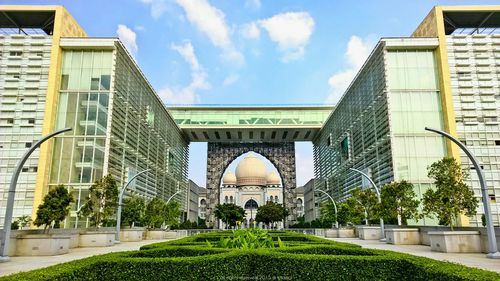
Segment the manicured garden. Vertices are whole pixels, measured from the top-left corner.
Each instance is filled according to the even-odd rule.
[[[136,251],[114,253],[87,258],[25,273],[21,273],[5,277],[0,280],[178,280],[182,280],[261,279],[296,280],[480,280],[500,280],[500,274],[440,261],[387,251],[364,249],[356,245],[336,242],[299,233],[276,231],[270,232],[241,230],[236,232],[211,232],[172,241],[147,245]]]

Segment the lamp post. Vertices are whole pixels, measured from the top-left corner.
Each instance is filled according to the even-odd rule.
[[[8,195],[4,225],[3,236],[0,242],[0,262],[5,262],[11,260],[8,256],[8,242],[10,239],[11,226],[13,213],[13,210],[17,181],[23,166],[29,157],[41,144],[55,136],[72,130],[72,128],[66,128],[59,130],[45,136],[39,140],[22,156],[17,165],[12,176],[9,188]]]
[[[482,169],[479,164],[479,163],[475,157],[468,149],[464,144],[457,139],[446,132],[431,128],[425,127],[425,130],[433,132],[441,135],[449,139],[459,146],[465,153],[468,157],[472,163],[477,173],[481,188],[483,205],[486,221],[487,226],[486,226],[488,242],[488,252],[487,257],[494,259],[500,259],[500,253],[498,250],[494,228],[493,223],[486,182],[484,176]]]
[[[321,192],[328,196],[331,201],[333,204],[335,212],[335,218],[336,218],[335,222],[335,226],[336,228],[340,227],[338,225],[338,213],[336,204],[333,198],[326,192],[322,190],[315,190]]]
[[[182,192],[182,190],[178,190],[166,201],[166,205],[168,205],[168,204],[173,197],[181,192]]]
[[[350,170],[354,171],[360,174],[367,179],[375,190],[377,195],[379,205],[381,202],[381,197],[380,192],[378,188],[372,179],[365,173],[359,170],[354,168],[350,168]],[[384,223],[383,218],[380,218],[381,236],[380,242],[381,241],[386,241],[385,234]]]
[[[150,170],[148,169],[145,170],[138,173],[132,177],[130,179],[123,187],[120,192],[118,200],[118,204],[116,216],[116,228],[115,239],[114,243],[116,244],[120,243],[120,234],[121,220],[122,202],[124,193],[127,188],[131,182],[137,178],[140,175]]]

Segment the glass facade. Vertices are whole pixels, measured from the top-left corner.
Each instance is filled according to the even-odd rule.
[[[293,108],[295,107],[273,107],[267,108],[265,106],[258,108],[245,107],[229,108],[220,107],[213,109],[209,107],[191,107],[187,109],[173,107],[169,109],[173,116],[177,124],[182,126],[189,125],[281,125],[322,125],[325,121],[331,112],[332,106]]]
[[[380,42],[343,97],[324,126],[314,144],[316,187],[326,190],[338,200],[342,200],[347,197],[352,189],[359,186],[368,188],[370,184],[357,173],[348,169],[352,167],[365,172],[373,179],[378,186],[397,180],[408,180],[415,185],[416,193],[420,195],[431,186],[431,181],[427,176],[427,166],[446,155],[445,143],[441,137],[425,131],[426,126],[443,130],[441,102],[439,90],[438,71],[434,53],[435,46],[422,49],[411,48],[410,44],[396,48],[385,46],[389,39]]]
[[[72,131],[60,137],[56,137],[53,154],[50,182],[55,184],[64,182],[69,184],[75,189],[80,190],[82,186],[87,186],[103,176],[106,133],[108,114],[108,108],[110,89],[109,81],[111,76],[113,55],[112,51],[88,50],[68,50],[63,53],[61,75],[61,84],[56,124],[57,129],[71,127]]]
[[[185,208],[187,195],[189,188],[187,180],[188,146],[179,129],[156,94],[130,57],[117,40],[110,39],[116,45],[113,49],[96,46],[91,48],[77,48],[64,49],[61,63],[60,86],[56,125],[57,129],[71,127],[72,131],[55,138],[50,175],[50,186],[64,183],[75,196],[75,202],[69,218],[65,221],[65,227],[74,227],[75,223],[80,227],[88,226],[88,221],[76,219],[76,212],[86,201],[89,187],[97,180],[108,174],[112,174],[121,188],[138,171],[149,170],[135,180],[125,194],[135,193],[149,200],[157,196],[166,200],[179,189],[186,190],[174,198]]]
[[[349,170],[351,168],[356,168],[370,174],[377,184],[393,181],[393,168],[390,141],[389,114],[387,98],[384,55],[383,45],[379,44],[376,48],[343,97],[338,103],[330,116],[321,130],[319,135],[314,141],[314,152],[315,186],[330,193],[337,200],[341,200],[350,196],[350,192],[354,187],[367,185],[357,173]]]
[[[391,130],[391,148],[393,156],[394,181],[406,180],[414,184],[416,195],[421,196],[431,186],[432,180],[427,177],[428,166],[446,155],[446,146],[442,137],[424,130],[425,126],[441,130],[444,129],[442,117],[441,100],[438,79],[438,71],[433,50],[403,50],[386,51],[387,87],[389,94],[389,106]]]

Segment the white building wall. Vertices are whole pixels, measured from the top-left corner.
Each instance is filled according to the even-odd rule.
[[[41,138],[47,91],[50,56],[52,37],[47,35],[27,35],[16,34],[12,35],[0,35],[0,194],[5,195],[0,197],[0,227],[3,226],[7,200],[7,192],[14,168],[21,157],[33,143]],[[30,157],[25,164],[17,184],[13,214],[13,219],[26,215],[31,216],[38,166],[39,152],[38,148]]]
[[[500,83],[500,34],[489,35],[485,34],[456,34],[447,36],[447,43],[451,82],[458,136],[481,162],[488,186],[494,224],[499,226],[500,216]],[[481,192],[479,183],[476,173],[466,155],[461,151],[462,168],[470,173],[469,185],[473,187],[476,196],[481,200]],[[479,205],[477,216],[471,219],[470,224],[481,226],[481,216],[484,212],[482,201]]]

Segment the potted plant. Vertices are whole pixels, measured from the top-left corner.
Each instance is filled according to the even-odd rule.
[[[36,227],[44,226],[44,230],[42,234],[24,234],[17,237],[16,246],[16,255],[25,256],[44,256],[65,254],[69,252],[70,244],[70,235],[61,235],[49,234],[48,231],[51,228],[59,228],[60,222],[64,220],[69,213],[70,205],[74,200],[64,185],[59,185],[50,190],[44,197],[42,202],[39,206],[36,214],[36,218],[33,223]],[[27,225],[31,219],[26,216],[18,219],[19,225],[23,227]]]
[[[118,188],[115,180],[112,175],[108,175],[96,181],[89,189],[89,194],[87,202],[82,206],[78,214],[86,217],[90,220],[91,226],[96,228],[98,230],[88,230],[80,234],[79,247],[97,247],[110,246],[114,245],[114,236],[115,232],[111,231],[99,231],[99,230],[107,220],[111,219],[115,212],[118,202]]]
[[[399,182],[394,182],[382,186],[381,191],[381,203],[378,211],[380,216],[384,217],[384,221],[397,221],[398,226],[407,225],[408,220],[417,220],[422,217],[417,210],[420,203],[416,198],[413,184],[403,180]],[[418,228],[400,228],[385,229],[387,243],[393,244],[420,245],[420,237]]]
[[[376,211],[378,207],[378,202],[377,195],[370,189],[366,189],[356,188],[351,192],[353,200],[352,203],[355,204],[356,208],[360,210],[364,213],[364,217],[365,225],[357,227],[358,235],[359,238],[365,240],[378,240],[381,238],[379,226],[370,226],[369,221],[376,218]]]
[[[439,219],[440,224],[450,226],[451,231],[437,231],[428,233],[432,250],[443,252],[481,252],[480,235],[478,231],[454,231],[454,227],[458,224],[459,219],[461,215],[470,216],[475,215],[478,205],[478,199],[474,196],[474,192],[470,188],[464,181],[468,178],[468,174],[462,170],[458,162],[453,158],[446,157],[434,163],[428,168],[428,176],[434,180],[435,189],[429,189],[424,193],[423,198],[424,214],[430,216],[435,216]]]

